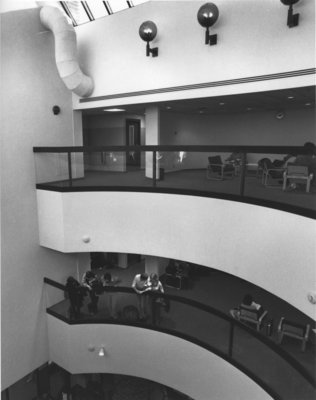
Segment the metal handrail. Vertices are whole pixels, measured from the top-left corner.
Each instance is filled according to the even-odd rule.
[[[236,326],[237,327],[246,332],[257,339],[277,354],[294,368],[298,372],[316,389],[316,377],[310,374],[296,359],[275,343],[266,337],[239,321],[234,319],[221,311],[215,308],[195,300],[190,299],[174,295],[149,292],[148,295],[152,297],[161,297],[197,308],[197,309],[202,310],[218,317],[230,323],[232,335]],[[100,323],[109,322],[105,319],[88,319],[90,320],[79,319],[71,322],[65,318],[61,318],[66,322],[71,324]],[[134,294],[136,293],[131,287],[107,287],[105,291]],[[44,277],[44,283],[48,284],[62,290],[66,291],[66,286],[48,278]],[[232,348],[228,348],[229,357],[224,357],[225,359],[232,360]],[[48,312],[58,318],[60,318],[58,314],[54,312]],[[214,351],[223,357],[224,352]],[[170,331],[165,329],[160,329],[155,326],[155,330]],[[202,346],[209,349],[212,347],[208,346]],[[233,345],[230,339],[230,347]],[[135,325],[130,323],[129,323],[126,325]],[[139,322],[136,326],[140,326]],[[148,325],[143,326],[148,328]]]

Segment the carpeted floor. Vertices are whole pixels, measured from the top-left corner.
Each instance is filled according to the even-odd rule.
[[[240,176],[236,176],[231,179],[226,179],[222,181],[217,180],[207,179],[205,170],[180,170],[164,173],[162,180],[156,180],[157,188],[164,188],[201,191],[238,195],[240,192]],[[261,178],[257,178],[255,172],[250,172],[245,181],[244,195],[256,199],[269,200],[312,210],[316,210],[316,187],[311,187],[310,193],[306,193],[303,188],[292,191],[282,191],[282,183],[277,180],[270,180],[268,187],[262,184]],[[153,185],[152,179],[145,177],[144,170],[133,170],[126,172],[85,171],[85,178],[74,179],[72,183],[73,187],[105,186],[150,187]],[[48,185],[52,187],[69,187],[69,181],[50,182]]]

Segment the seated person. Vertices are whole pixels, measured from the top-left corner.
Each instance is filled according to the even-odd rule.
[[[275,159],[272,163],[274,167],[281,168],[286,168],[287,164],[295,162],[296,155],[292,154],[287,154],[289,155],[284,156],[282,160],[279,159]]]
[[[252,297],[250,294],[246,294],[243,299],[241,305],[237,308],[230,310],[230,313],[232,317],[238,319],[240,315],[240,308],[241,307],[246,308],[247,308],[250,310],[262,310],[262,308],[260,304],[254,302]]]
[[[304,145],[305,150],[306,148],[306,153],[297,156],[294,163],[296,165],[307,166],[309,174],[313,173],[312,185],[315,185],[316,179],[316,146],[312,143],[307,141]],[[291,188],[294,188],[298,185],[294,183],[295,184],[291,184]]]
[[[242,160],[243,154],[241,153],[234,152],[224,161],[227,162],[234,164],[240,165]]]

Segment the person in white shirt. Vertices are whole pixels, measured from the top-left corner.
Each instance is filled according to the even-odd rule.
[[[143,273],[141,274],[137,274],[134,278],[132,285],[132,287],[137,294],[137,296],[139,315],[140,319],[146,319],[146,298],[144,294],[149,290],[150,290],[150,284],[148,279],[148,275],[147,273]]]

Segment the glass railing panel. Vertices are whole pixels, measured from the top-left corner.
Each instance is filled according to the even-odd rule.
[[[291,179],[284,181],[284,173],[288,165],[295,161],[295,157],[287,154],[254,154],[248,153],[247,160],[245,177],[244,196],[250,197],[262,200],[275,202],[283,204],[315,210],[316,208],[315,195],[313,186],[312,184],[309,193],[306,192],[306,181],[301,181],[295,182]],[[295,184],[294,188],[291,186],[292,180]]]
[[[239,194],[240,190],[240,160],[225,161],[230,157],[231,153],[223,153],[174,151],[176,152],[157,152],[157,160],[156,164],[157,172],[157,187],[175,189],[222,193],[229,194]]]
[[[255,376],[259,378],[270,388],[276,393],[278,393],[281,399],[292,400],[308,400],[313,399],[316,393],[314,388],[304,377],[299,371],[292,366],[291,362],[284,359],[281,355],[250,333],[239,327],[235,326],[233,340],[233,347],[232,358],[249,371]]]
[[[93,319],[104,320],[114,320],[129,322],[137,322],[139,319],[137,297],[135,293],[105,291],[101,293],[94,294],[91,296],[89,291],[87,291],[83,298],[79,314],[74,315],[68,296],[67,296],[56,304],[50,307],[49,310],[61,317],[66,318],[73,322],[78,321],[82,322]]]
[[[129,287],[116,286],[96,293],[97,300],[87,292],[83,299],[79,315],[74,315],[64,286],[45,278],[45,282],[49,284],[49,289],[46,293],[48,312],[70,323],[118,323],[144,326],[184,337],[228,358],[232,357],[232,361],[263,387],[269,388],[268,392],[277,394],[276,398],[291,400],[308,400],[314,398],[315,392],[313,381],[315,366],[296,361],[296,356],[285,350],[283,346],[276,345],[266,331],[259,333],[233,320],[206,306],[184,298],[177,298],[167,295],[158,296],[150,293],[139,296]],[[140,298],[142,302],[145,318],[140,318],[141,307]],[[96,304],[95,309],[91,304]],[[306,361],[310,362],[310,356]],[[53,301],[57,302],[51,306]]]
[[[84,153],[84,180],[82,181],[82,185],[91,187],[94,186],[112,186],[119,185],[122,178],[126,171],[126,152],[101,151],[94,152]],[[81,184],[79,181],[77,185]]]
[[[48,183],[55,185],[56,184],[60,184],[63,182],[68,182],[69,177],[68,160],[68,153],[35,153],[35,160],[36,182],[37,184]]]
[[[82,184],[85,186],[92,186],[107,187],[105,186],[135,187],[152,186],[152,179],[146,179],[147,175],[152,178],[152,166],[149,174],[146,168],[145,170],[146,157],[145,152],[137,151],[131,151],[126,152],[118,151],[108,151],[90,152],[84,154],[84,169],[85,173],[83,182],[74,183],[76,186]],[[153,153],[147,152],[151,155]]]
[[[156,307],[158,314],[156,321],[156,326],[183,334],[187,335],[227,355],[228,354],[229,342],[230,322],[223,319],[211,313],[190,305],[171,299],[169,307],[161,306]]]

